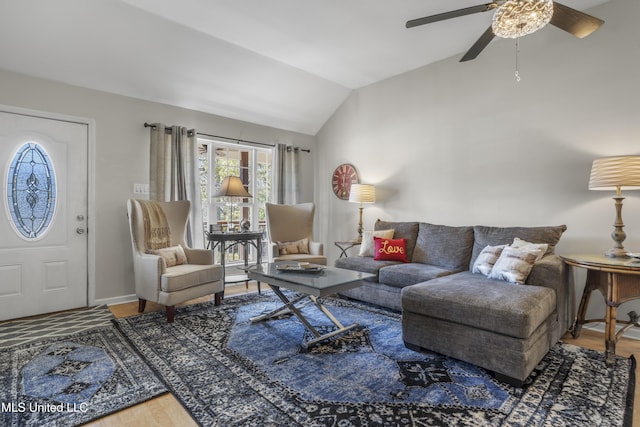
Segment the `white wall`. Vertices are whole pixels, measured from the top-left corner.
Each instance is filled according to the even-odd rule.
[[[364,209],[365,229],[371,229],[375,219],[414,220],[452,225],[568,225],[557,249],[559,253],[603,252],[614,245],[610,237],[615,216],[612,193],[587,190],[592,159],[604,156],[640,153],[640,83],[637,76],[640,68],[640,3],[636,0],[615,0],[587,12],[607,21],[601,29],[582,41],[552,26],[520,40],[520,83],[514,81],[515,41],[495,40],[474,62],[458,63],[458,56],[355,91],[318,134],[316,200],[319,211],[317,229],[333,260],[339,254],[331,242],[355,237],[357,228],[357,206],[335,198],[329,185],[333,169],[342,162],[353,163],[359,170],[362,182],[377,185],[378,203]],[[629,192],[622,213],[628,236],[624,247],[640,253],[640,192]],[[592,298],[591,311],[605,313],[599,296]],[[578,293],[582,291],[584,273],[577,273]],[[620,318],[626,318],[626,306],[620,309]]]
[[[10,105],[43,111],[94,119],[96,124],[95,176],[96,228],[89,233],[95,233],[96,244],[95,253],[95,294],[98,302],[116,301],[134,293],[133,272],[130,241],[126,215],[126,200],[133,196],[133,183],[148,183],[149,163],[149,130],[143,127],[144,122],[163,122],[168,125],[181,125],[193,128],[200,132],[272,144],[280,142],[311,149],[311,154],[302,153],[303,170],[313,169],[315,150],[315,137],[256,125],[189,110],[134,99],[52,82],[0,70],[0,104]],[[304,201],[311,201],[313,197],[313,174],[308,174],[303,178],[302,189]]]

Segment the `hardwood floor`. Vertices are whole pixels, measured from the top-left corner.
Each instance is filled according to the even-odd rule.
[[[197,424],[177,400],[170,394],[166,394],[87,424],[94,427],[149,426],[167,427],[178,426],[197,426]],[[585,328],[578,339],[573,339],[569,333],[563,337],[563,341],[586,348],[604,351],[604,334]],[[626,357],[634,355],[637,361],[640,357],[640,340],[636,340],[622,337],[617,344],[616,353]],[[109,307],[116,317],[125,317],[137,314],[137,302],[132,302]],[[225,292],[227,296],[257,291],[255,282],[250,282],[247,290],[244,284],[228,285]],[[634,404],[634,426],[640,426],[640,375],[636,375],[636,382]],[[148,302],[145,312],[164,310],[163,306]],[[193,300],[188,303],[201,302],[214,299],[213,296]],[[268,291],[266,286],[262,286],[263,293]]]

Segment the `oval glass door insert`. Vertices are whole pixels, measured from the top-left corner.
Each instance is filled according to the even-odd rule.
[[[28,142],[19,148],[10,165],[7,178],[7,205],[14,230],[23,238],[29,240],[38,240],[45,235],[51,223],[56,207],[56,178],[50,157],[42,146],[35,142]]]

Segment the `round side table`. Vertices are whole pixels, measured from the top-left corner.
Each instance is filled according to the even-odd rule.
[[[567,265],[587,269],[587,275],[586,282],[572,333],[574,338],[579,337],[583,324],[593,322],[605,322],[606,364],[611,365],[615,360],[615,349],[616,343],[620,336],[630,328],[634,326],[639,326],[639,315],[634,312],[629,313],[630,321],[617,320],[617,308],[624,302],[640,298],[640,259],[630,258],[614,258],[603,255],[588,254],[590,255],[561,255]],[[586,319],[586,313],[591,294],[594,290],[599,290],[605,299],[606,309],[605,319]],[[626,325],[616,332],[616,324]]]

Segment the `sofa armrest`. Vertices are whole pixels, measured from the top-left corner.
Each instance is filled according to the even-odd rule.
[[[526,284],[531,285],[542,286],[554,289],[556,293],[558,318],[563,330],[563,333],[570,329],[574,321],[575,307],[572,282],[570,276],[570,270],[563,260],[558,255],[552,254],[544,257],[535,264],[528,277]]]
[[[309,243],[309,251],[311,255],[323,255],[323,243],[311,241]]]
[[[186,247],[184,248],[187,259],[188,264],[209,265],[214,264],[214,251],[207,249],[194,249]]]

